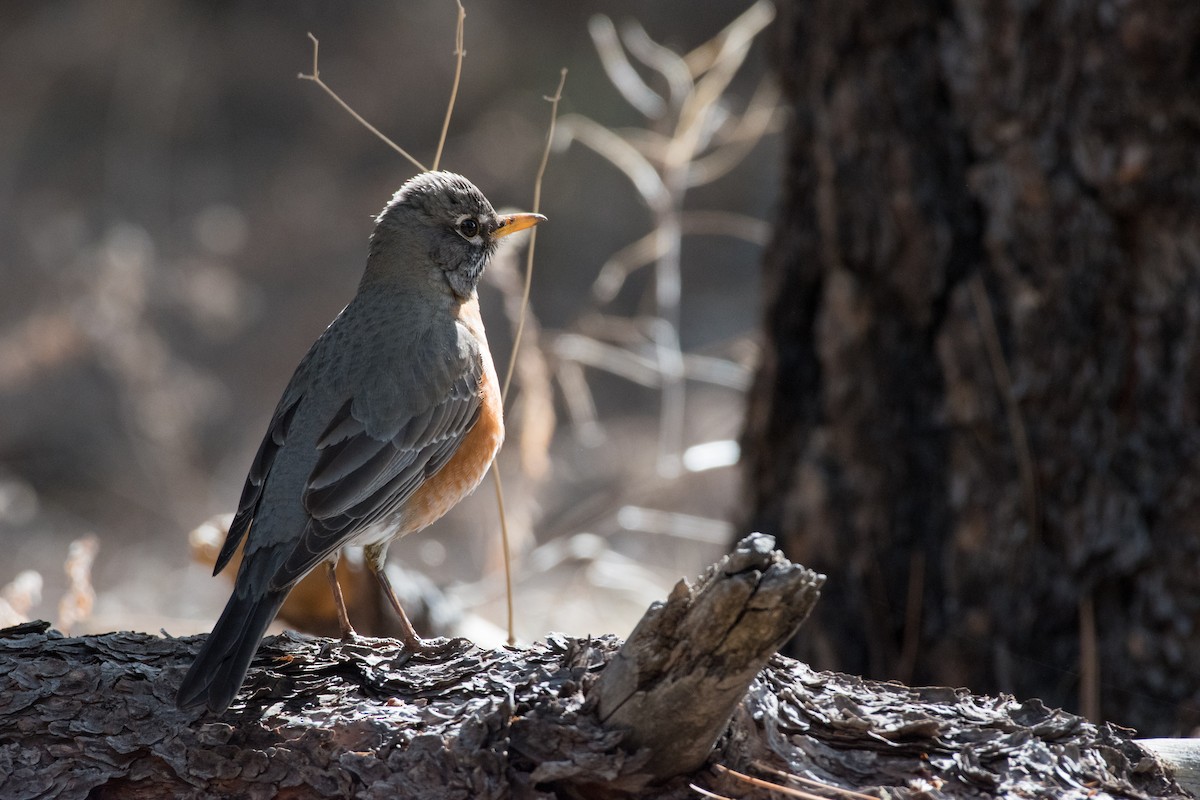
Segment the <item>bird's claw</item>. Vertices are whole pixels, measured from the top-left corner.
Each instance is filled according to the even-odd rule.
[[[436,638],[424,639],[418,638],[413,641],[404,641],[404,650],[411,655],[427,655],[440,656],[463,650],[472,645],[470,641],[462,637],[447,638],[442,636]]]

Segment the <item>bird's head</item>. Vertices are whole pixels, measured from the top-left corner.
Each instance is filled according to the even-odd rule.
[[[499,215],[481,191],[465,178],[451,172],[424,172],[410,179],[399,189],[376,219],[367,271],[396,272],[441,275],[459,300],[465,300],[471,296],[500,239],[504,236],[531,227],[546,218],[538,214],[524,213]]]

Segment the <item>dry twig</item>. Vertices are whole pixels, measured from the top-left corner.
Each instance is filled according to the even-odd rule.
[[[434,171],[438,170],[443,152],[453,111],[455,106],[460,83],[463,60],[465,55],[464,42],[466,12],[460,0],[456,0],[458,11],[456,25],[455,44],[456,66],[450,96],[439,139],[432,168]]]
[[[515,630],[510,543],[507,519],[504,510],[503,490],[497,463],[493,462],[491,467],[500,519],[507,605],[507,626],[508,642],[511,646],[516,643]],[[507,399],[509,386],[514,372],[525,320],[531,286],[536,237],[536,226],[531,233],[527,252],[526,273],[520,313],[509,362],[501,391],[501,404]],[[535,180],[532,212],[539,213],[543,179],[553,141],[558,108],[567,72],[564,67],[555,94],[545,98],[551,105],[551,116],[545,145]]]
[[[297,74],[299,79],[312,81],[336,101],[347,113],[381,140],[420,170],[426,171],[424,165],[367,121],[360,115],[322,80],[319,73],[319,39],[309,31],[308,36],[313,44],[313,65],[311,74],[301,73]]]
[[[685,233],[684,197],[690,187],[717,179],[733,168],[774,125],[776,117],[774,87],[764,82],[731,135],[710,151],[727,117],[722,97],[744,62],[753,39],[773,17],[773,6],[764,0],[747,11],[708,44],[684,57],[654,42],[639,25],[626,25],[620,38],[608,17],[595,16],[588,25],[605,69],[616,89],[649,120],[660,124],[633,132],[616,132],[580,114],[564,118],[560,136],[563,146],[575,140],[596,152],[626,175],[653,214],[654,232],[622,250],[603,267],[597,280],[597,296],[612,299],[630,270],[647,263],[654,264],[655,317],[648,324],[660,397],[658,473],[667,478],[680,474],[684,432],[686,362],[679,337],[682,288],[681,265],[682,238]],[[664,78],[670,90],[669,104],[643,80],[624,53],[621,42],[635,58]],[[608,364],[625,364],[618,358]]]

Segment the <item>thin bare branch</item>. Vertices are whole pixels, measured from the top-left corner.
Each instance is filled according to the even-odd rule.
[[[665,384],[663,367],[658,359],[638,354],[626,348],[606,343],[578,333],[565,333],[554,338],[552,352],[563,362],[574,362],[602,370],[649,388],[660,388]],[[741,391],[749,387],[750,371],[742,365],[723,359],[692,354],[683,354],[680,369],[680,377]]]
[[[641,153],[617,133],[582,115],[574,114],[562,118],[559,122],[559,133],[556,141],[564,146],[574,140],[588,147],[607,160],[629,177],[644,200],[652,209],[664,209],[670,205],[670,197],[657,171]]]
[[[683,199],[688,187],[691,164],[719,128],[726,113],[721,102],[723,94],[742,63],[758,28],[746,23],[725,38],[718,50],[712,68],[700,78],[681,104],[670,145],[662,166],[662,181],[670,202],[655,208],[658,258],[654,270],[655,304],[659,322],[653,328],[656,355],[662,378],[659,426],[658,472],[666,478],[679,475],[684,434],[686,396],[683,375],[683,355],[679,335],[682,282],[681,268]],[[773,7],[768,6],[767,20],[774,14]]]
[[[660,316],[653,327],[658,367],[662,375],[659,429],[659,450],[657,464],[659,475],[670,478],[677,477],[682,469],[682,453],[684,437],[685,409],[685,361],[679,336],[679,300],[682,291],[677,246],[659,261],[656,271],[656,291]],[[666,234],[676,243],[680,237],[677,230],[667,230]]]
[[[738,46],[722,47],[712,68],[697,81],[694,91],[690,93],[681,107],[667,162],[668,169],[683,166],[692,160],[704,147],[717,127],[714,123],[714,116],[722,113],[721,100],[731,81],[744,62],[752,40],[739,37],[731,41]]]
[[[613,254],[600,269],[592,286],[593,297],[600,303],[610,303],[621,290],[629,274],[651,263],[659,256],[657,235],[652,231]]]
[[[684,212],[681,216],[682,230],[687,235],[719,235],[742,239],[753,244],[763,246],[767,244],[772,229],[770,224],[759,219],[734,212],[697,210]]]
[[[656,120],[666,112],[666,102],[645,83],[626,57],[612,22],[606,15],[596,14],[589,20],[588,29],[607,75],[614,86],[630,104],[646,117]]]
[[[536,225],[531,232],[527,256],[521,310],[501,394],[502,400],[506,399],[514,370],[525,322],[525,311],[528,305],[531,287],[537,231]],[[558,108],[561,100],[567,74],[567,69],[563,68],[560,74],[560,79],[554,95],[545,98],[551,105],[551,116],[544,148],[535,179],[533,205],[531,209],[532,213],[538,213],[540,208],[542,184],[555,134]]]
[[[427,171],[423,164],[368,122],[351,107],[320,78],[318,60],[319,40],[310,31],[308,35],[313,44],[313,66],[311,74],[299,73],[297,78],[312,81],[337,102],[345,111],[382,141],[420,170]]]
[[[561,360],[556,367],[555,376],[562,390],[570,418],[577,437],[586,444],[598,444],[604,440],[605,436],[604,430],[599,421],[594,399],[581,366],[577,361]]]
[[[506,603],[507,643],[511,646],[516,644],[513,594],[512,585],[512,568],[509,541],[509,535],[501,479],[497,463],[493,461],[491,468],[500,523],[502,542],[502,550],[504,569]]]
[[[744,365],[727,359],[690,353],[684,353],[683,358],[684,375],[687,379],[744,392],[749,389],[753,370]]]
[[[592,293],[598,302],[606,303],[615,298],[632,272],[651,263],[662,254],[657,249],[660,243],[655,233],[651,232],[623,248],[608,259],[599,271],[592,287]],[[770,227],[767,223],[745,215],[720,211],[691,211],[681,214],[681,228],[684,235],[723,235],[741,239],[763,247],[767,243]]]
[[[715,765],[716,769],[750,785],[771,790],[787,796],[799,798],[803,800],[828,800],[827,796],[785,786],[744,774],[720,765]]]
[[[726,545],[732,538],[735,526],[726,521],[675,512],[671,512],[626,504],[617,511],[617,523],[626,530],[637,531],[653,534],[670,536],[705,543]]]
[[[716,129],[712,124],[713,115],[721,110],[720,101],[729,84],[744,62],[754,38],[775,16],[774,6],[766,0],[760,0],[705,46],[713,46],[711,61],[696,81],[695,89],[686,99],[680,111],[673,142],[672,154],[668,159],[668,166],[680,166],[690,161],[702,148],[707,138]]]
[[[716,36],[687,54],[684,59],[693,77],[699,77],[708,71],[720,58],[720,54],[730,41],[737,41],[746,37],[752,38],[772,21],[775,15],[775,6],[768,0],[758,0]]]
[[[591,312],[580,317],[572,329],[576,332],[612,343],[641,347],[647,344],[648,336],[642,317],[627,317],[595,312]]]
[[[681,98],[671,137],[664,142],[642,132],[623,136],[583,117],[573,116],[563,120],[564,141],[579,140],[626,173],[654,213],[653,242],[639,242],[619,253],[618,257],[654,258],[655,316],[649,329],[655,356],[653,369],[660,392],[658,471],[663,477],[675,477],[681,469],[685,414],[685,361],[679,334],[682,287],[681,266],[683,201],[692,179],[721,175],[744,156],[743,148],[726,149],[721,157],[711,162],[709,171],[691,171],[695,160],[728,118],[721,99],[746,57],[755,36],[774,17],[774,6],[761,0],[710,42],[702,69],[691,69],[685,80],[680,69],[680,58],[668,55],[639,28],[627,27],[626,43],[646,64],[664,71],[673,89],[672,99]],[[614,83],[623,91],[623,79],[613,73],[632,69],[607,17],[593,18],[593,37]],[[743,133],[767,126],[771,119],[757,106]],[[635,363],[601,350],[607,368],[629,370]],[[619,268],[603,273],[598,280],[608,291],[624,280]],[[633,368],[645,378],[645,364]]]
[[[665,161],[671,142],[670,136],[645,128],[617,128],[617,133],[649,161],[660,167]]]
[[[778,129],[781,116],[778,104],[779,93],[775,82],[769,78],[763,80],[731,135],[721,146],[704,157],[693,160],[689,167],[688,186],[697,186],[709,183],[723,176],[736,167],[764,136]]]
[[[509,645],[515,644],[514,607],[512,588],[510,542],[504,505],[502,484],[497,464],[494,460],[491,465],[501,526],[507,608],[507,632]],[[531,286],[536,238],[536,227],[531,233],[527,254],[526,272],[518,322],[509,362],[501,391],[502,406],[507,397],[512,377],[515,370],[520,344],[524,329]],[[564,67],[555,94],[547,99],[551,104],[551,118],[542,157],[535,179],[533,206],[531,210],[536,213],[540,210],[541,188],[553,141],[558,108],[567,73]],[[460,25],[465,14],[460,3]],[[461,37],[459,43],[461,50]]]
[[[460,0],[456,0],[458,11],[457,15],[455,41],[456,67],[449,100],[432,167],[434,171],[438,170],[446,141],[450,122],[455,105],[461,77],[462,66],[465,54],[464,43],[465,22],[466,12]]]
[[[773,775],[781,779],[819,788],[849,800],[880,800],[877,796],[843,788],[838,786],[802,776],[784,772],[757,761],[752,764],[758,770]],[[729,768],[719,767],[724,770]]]
[[[503,310],[514,335],[523,315],[526,321],[512,379],[520,385],[520,396],[513,398],[512,408],[505,413],[506,420],[514,420],[519,431],[515,442],[510,438],[505,444],[510,449],[516,444],[519,451],[521,470],[527,478],[536,481],[544,475],[549,466],[549,447],[556,425],[551,369],[546,353],[540,344],[541,329],[534,311],[526,305],[523,296],[524,277],[520,265],[524,263],[525,252],[503,249],[494,256],[486,274],[487,280],[499,290],[503,297]]]
[[[612,345],[578,334],[564,334],[555,338],[552,350],[558,358],[601,369],[630,381],[649,388],[658,388],[661,384],[660,372],[654,359],[639,355],[625,348]]]
[[[663,75],[669,86],[672,106],[678,107],[693,87],[692,76],[684,59],[672,50],[654,41],[636,19],[630,19],[621,25],[621,38],[629,52],[642,63]]]

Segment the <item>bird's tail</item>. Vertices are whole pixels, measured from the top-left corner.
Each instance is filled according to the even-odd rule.
[[[236,588],[220,617],[181,684],[176,696],[176,703],[180,710],[206,704],[214,713],[221,713],[228,707],[241,687],[251,661],[264,634],[288,594],[287,590],[270,592],[259,596],[243,596]]]

